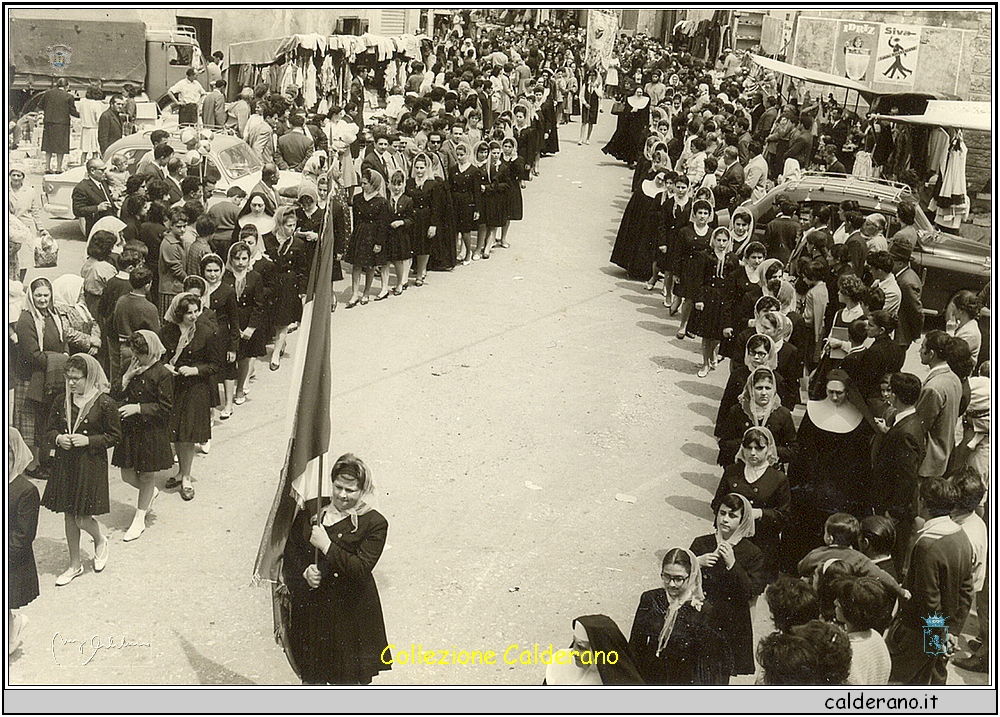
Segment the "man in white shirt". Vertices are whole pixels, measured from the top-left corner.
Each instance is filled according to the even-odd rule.
[[[197,125],[199,104],[202,99],[207,93],[203,86],[195,80],[196,72],[194,68],[188,68],[185,79],[180,80],[171,87],[169,92],[175,96],[179,104],[178,121],[179,125]]]
[[[901,302],[902,293],[893,271],[893,260],[888,252],[876,252],[868,254],[867,263],[875,280],[872,286],[877,286],[883,291],[885,298],[884,309],[893,316],[897,316]]]

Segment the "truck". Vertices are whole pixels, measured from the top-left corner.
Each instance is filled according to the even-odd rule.
[[[148,24],[138,20],[75,20],[32,17],[23,10],[9,20],[8,52],[11,82],[10,87],[11,109],[16,117],[31,109],[37,96],[54,85],[55,79],[63,77],[69,80],[71,92],[96,85],[106,92],[120,92],[126,83],[142,89],[150,100],[159,103],[173,84],[184,78],[188,68],[194,67],[202,84],[206,84],[205,63],[194,28],[188,26]]]

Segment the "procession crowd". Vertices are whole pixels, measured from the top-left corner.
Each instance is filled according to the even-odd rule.
[[[661,587],[642,593],[628,640],[609,617],[588,615],[573,622],[578,650],[621,649],[621,664],[550,666],[547,684],[728,684],[732,676],[757,674],[760,684],[943,684],[958,643],[928,655],[922,643],[924,619],[943,614],[954,641],[976,601],[980,645],[964,666],[983,671],[988,650],[984,504],[989,471],[989,361],[978,323],[982,297],[965,291],[955,300],[955,326],[923,335],[919,277],[908,266],[916,237],[912,203],[898,206],[899,230],[892,233],[883,214],[862,215],[857,206],[782,203],[758,242],[754,215],[738,206],[809,167],[835,173],[868,172],[878,130],[858,124],[831,101],[782,104],[735,61],[717,71],[645,37],[622,37],[607,76],[584,66],[584,31],[573,26],[502,27],[470,38],[458,23],[435,39],[422,61],[411,61],[405,85],[390,88],[376,122],[365,121],[368,74],[360,70],[343,105],[308,106],[300,88],[245,87],[230,118],[264,164],[260,183],[248,194],[234,186],[223,200],[212,196],[215,178],[205,164],[204,129],[181,129],[185,154],[173,150],[168,132],[152,132],[153,147],[134,169],[94,155],[73,195],[74,213],[87,222],[87,258],[78,273],[29,279],[11,249],[10,301],[24,305],[8,328],[13,412],[9,459],[12,477],[11,611],[38,596],[31,546],[40,497],[23,475],[47,480],[40,505],[64,515],[70,563],[55,583],[63,587],[82,574],[81,530],[93,539],[95,573],[107,565],[110,540],[96,518],[109,512],[109,461],[137,491],[135,516],[122,541],[139,539],[159,489],[157,472],[178,468],[163,486],[191,501],[194,456],[209,452],[213,422],[239,415],[261,358],[276,372],[302,313],[302,302],[319,241],[335,242],[334,282],[342,281],[341,259],[351,266],[347,309],[366,305],[378,273],[377,302],[428,282],[428,273],[479,263],[520,238],[510,227],[524,215],[522,192],[559,147],[559,127],[580,114],[579,144],[588,143],[605,95],[613,96],[617,130],[604,151],[636,170],[611,260],[652,291],[663,276],[664,312],[680,318],[675,338],[702,337],[702,379],[728,357],[730,371],[715,423],[721,478],[711,503],[713,529],[662,558]],[[295,525],[285,559],[293,615],[288,637],[305,683],[364,683],[389,666],[381,659],[387,643],[372,572],[386,540],[387,522],[364,504],[372,483],[363,462],[344,455],[331,474],[337,492],[318,525]],[[21,192],[25,173],[15,165],[10,171],[11,218],[37,234],[37,204]],[[754,604],[763,593],[775,626],[772,635],[753,635]],[[901,372],[907,346],[918,340],[925,377]],[[301,172],[301,185],[279,189],[280,168]],[[340,615],[352,580],[366,599]],[[22,623],[10,612],[12,652]],[[805,393],[809,400],[798,426],[793,416]],[[206,99],[191,89],[206,126]]]
[[[701,337],[700,379],[729,359],[729,374],[714,423],[722,475],[711,505],[717,532],[663,558],[664,589],[643,595],[630,640],[639,670],[674,669],[670,682],[727,684],[730,675],[753,673],[756,653],[763,684],[945,684],[947,662],[985,673],[988,638],[985,501],[989,474],[989,361],[980,319],[987,291],[957,293],[946,330],[923,331],[920,279],[909,264],[918,236],[914,223],[917,195],[898,203],[896,232],[882,212],[863,215],[857,203],[794,202],[779,194],[775,217],[759,217],[742,205],[809,167],[846,176],[845,163],[870,166],[866,154],[843,157],[844,140],[830,138],[844,131],[862,133],[861,126],[839,127],[845,115],[830,102],[798,107],[794,98],[780,107],[763,80],[727,61],[718,71],[641,38],[621,58],[617,131],[603,151],[636,167],[630,196],[610,259],[653,292],[662,274],[664,316],[679,315],[676,340]],[[778,631],[755,642],[750,607],[763,592]],[[960,633],[976,601],[979,641],[969,657],[956,659]],[[924,650],[924,627],[947,624],[950,640],[936,655]],[[902,372],[907,347],[919,341],[923,376]],[[687,616],[685,636],[673,643],[669,623]],[[781,123],[795,129],[784,143],[776,138]],[[798,422],[792,414],[804,401],[805,413]]]

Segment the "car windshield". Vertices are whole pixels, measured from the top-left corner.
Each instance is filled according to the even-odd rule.
[[[248,175],[263,168],[260,161],[253,153],[248,145],[239,142],[221,151],[218,156],[223,169],[231,178],[238,179]]]

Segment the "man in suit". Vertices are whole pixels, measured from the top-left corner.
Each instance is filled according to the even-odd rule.
[[[775,258],[786,264],[798,240],[801,228],[798,222],[794,219],[795,205],[785,195],[778,199],[779,212],[775,219],[768,223],[765,231],[764,242],[767,249],[767,258]]]
[[[300,171],[305,162],[314,151],[314,143],[312,137],[305,129],[305,116],[299,112],[294,112],[290,118],[290,130],[279,137],[277,142],[278,150],[275,160],[280,169]]]
[[[889,249],[889,254],[893,260],[893,272],[900,290],[901,297],[897,316],[899,324],[895,337],[898,344],[906,348],[921,336],[924,322],[921,299],[922,283],[915,271],[909,265],[912,249],[906,242],[894,242]]]
[[[227,84],[225,80],[219,79],[214,84],[213,88],[205,97],[203,101],[201,110],[202,118],[202,122],[205,127],[216,128],[222,127],[226,124],[228,117],[225,105],[225,98],[224,93]]]
[[[167,175],[165,179],[170,191],[169,196],[169,202],[171,206],[182,200],[184,192],[180,184],[187,175],[187,167],[182,158],[177,156],[172,156],[166,164]]]
[[[715,190],[716,204],[719,209],[726,208],[732,211],[744,196],[745,176],[743,167],[739,161],[739,150],[734,146],[727,146],[723,153],[723,162],[725,168],[718,180]]]
[[[812,118],[804,114],[800,116],[798,125],[792,134],[785,155],[784,159],[795,159],[803,171],[808,168],[813,149]]]
[[[264,196],[266,213],[273,215],[281,203],[277,190],[277,184],[280,176],[278,166],[272,163],[269,163],[264,165],[261,171],[261,179],[251,190],[248,197],[256,193],[260,193]]]
[[[371,169],[379,173],[387,186],[389,178],[389,164],[391,160],[388,153],[390,142],[388,134],[381,128],[376,128],[373,132],[373,145],[366,154],[362,162],[362,173],[367,169]]]
[[[67,91],[68,80],[63,77],[56,79],[55,86],[44,93],[39,105],[43,112],[43,129],[41,149],[46,155],[46,173],[52,173],[52,154],[56,155],[56,173],[62,173],[63,159],[70,149],[70,117],[80,117],[75,104],[76,98]]]
[[[889,682],[906,685],[945,685],[949,656],[957,649],[958,639],[970,610],[974,592],[972,547],[967,534],[949,515],[958,505],[958,492],[953,484],[942,477],[933,477],[923,482],[919,489],[918,510],[925,522],[918,532],[908,560],[909,567],[902,585],[912,596],[903,603],[887,633],[886,640],[892,662]],[[939,650],[930,650],[923,629],[926,617],[941,616],[947,629],[947,638],[943,630],[937,631]]]
[[[105,216],[115,216],[117,212],[110,190],[107,185],[105,175],[106,166],[101,158],[92,158],[86,164],[87,176],[76,185],[72,192],[72,203],[74,216],[85,219],[85,235],[89,236],[93,225],[101,218]]]
[[[924,380],[920,396],[916,404],[916,410],[923,420],[927,433],[927,451],[920,469],[920,477],[944,476],[955,442],[955,429],[958,421],[962,391],[961,381],[948,364],[951,342],[955,340],[940,330],[934,330],[924,336],[920,349],[920,361],[930,369]]]
[[[125,102],[122,96],[115,94],[110,98],[109,107],[100,117],[98,123],[98,142],[102,156],[112,144],[123,137],[123,111]]]
[[[925,454],[926,430],[914,406],[920,395],[921,383],[917,376],[907,373],[894,373],[890,379],[890,404],[896,412],[892,426],[877,442],[873,457],[873,489],[870,502],[877,515],[888,514],[896,523],[896,546],[892,555],[900,575],[908,552],[913,522],[916,516],[916,495],[919,468]]]

